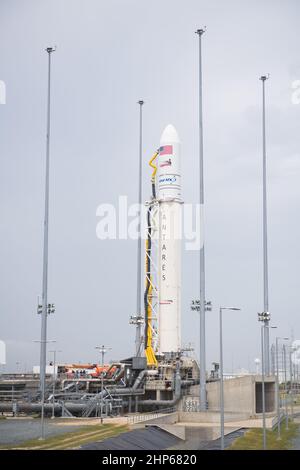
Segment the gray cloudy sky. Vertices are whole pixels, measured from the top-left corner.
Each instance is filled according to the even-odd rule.
[[[241,313],[227,312],[224,324],[225,369],[254,367],[254,359],[259,353],[259,327],[256,313],[263,310],[261,216],[261,124],[260,111],[261,89],[260,75],[268,72],[272,75],[267,85],[268,127],[270,310],[279,335],[289,335],[293,326],[295,339],[300,335],[299,263],[300,151],[300,106],[292,103],[292,82],[300,79],[299,30],[300,4],[298,0],[205,0],[97,0],[25,0],[0,0],[0,77],[7,85],[7,105],[0,105],[0,193],[1,215],[0,250],[1,269],[0,288],[0,338],[7,342],[7,370],[14,370],[18,361],[28,369],[39,362],[39,346],[31,342],[40,336],[40,318],[36,313],[37,296],[41,293],[45,151],[47,56],[44,48],[57,44],[53,65],[49,301],[56,303],[56,312],[49,320],[49,338],[57,340],[62,361],[96,361],[95,346],[104,342],[112,347],[110,358],[125,357],[133,352],[134,330],[128,323],[129,316],[135,313],[136,273],[136,244],[132,241],[101,241],[96,238],[96,207],[103,202],[117,204],[119,195],[128,195],[130,203],[136,202],[138,145],[138,99],[144,98],[144,200],[150,195],[148,158],[157,146],[164,125],[174,123],[182,140],[183,197],[186,202],[198,202],[197,82],[197,39],[194,30],[205,25],[208,29],[203,38],[207,299],[213,301],[214,309],[207,317],[207,369],[213,360],[218,360],[218,306],[232,304],[243,309]],[[189,309],[191,299],[198,296],[198,254],[190,251],[183,253],[182,314],[183,341],[198,344],[198,315]]]

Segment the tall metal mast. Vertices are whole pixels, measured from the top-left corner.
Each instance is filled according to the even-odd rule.
[[[138,101],[139,107],[139,172],[138,179],[139,177],[138,196],[139,211],[138,230],[138,236],[137,259],[137,286],[136,307],[136,311],[135,315],[131,315],[129,323],[136,326],[135,347],[135,352],[136,356],[141,356],[142,352],[142,331],[143,317],[141,309],[142,300],[141,281],[141,267],[142,245],[141,229],[142,221],[142,177],[142,126],[143,122],[142,107],[144,103],[143,99]]]
[[[269,340],[269,328],[268,328],[270,320],[269,307],[268,275],[268,243],[267,220],[267,181],[266,146],[266,125],[265,102],[265,83],[269,76],[261,76],[260,79],[262,82],[262,140],[263,162],[263,266],[264,288],[264,345],[265,349],[264,353],[265,365],[265,371],[266,375],[270,375],[270,363]]]
[[[198,29],[196,32],[199,38],[199,155],[200,177],[200,238],[201,242],[200,251],[200,410],[206,410],[206,348],[205,341],[206,337],[205,332],[205,267],[204,236],[204,185],[203,162],[203,124],[202,101],[202,36],[206,29]]]
[[[136,325],[136,356],[141,356],[141,336],[143,316],[142,317],[141,310],[142,295],[141,290],[141,267],[142,245],[141,229],[142,205],[142,157],[143,119],[142,108],[144,103],[143,99],[138,101],[139,107],[139,187],[138,192],[139,212],[138,235],[138,241],[137,264],[137,286]]]
[[[101,424],[103,424],[103,411],[104,403],[103,399],[104,385],[104,357],[107,351],[112,349],[111,347],[107,347],[103,345],[101,346],[94,347],[100,351],[101,355],[101,364],[102,368],[101,375],[101,399],[100,414]]]
[[[41,434],[42,440],[44,437],[44,411],[45,389],[46,356],[47,344],[47,317],[49,308],[48,305],[48,238],[49,212],[49,174],[50,152],[50,102],[51,80],[51,55],[55,50],[55,48],[49,47],[45,50],[48,54],[48,79],[47,102],[47,124],[46,147],[46,167],[45,190],[45,204],[44,227],[43,267],[42,301],[41,316],[41,338],[40,361],[40,380],[41,402],[42,405],[41,410],[41,419],[42,427]]]

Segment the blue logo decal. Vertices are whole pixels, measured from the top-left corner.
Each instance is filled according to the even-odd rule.
[[[172,183],[176,182],[177,178],[176,180],[176,176],[171,177],[161,178],[159,181],[159,183]]]

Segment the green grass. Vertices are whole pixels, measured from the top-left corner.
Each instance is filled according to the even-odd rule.
[[[296,437],[300,430],[300,425],[289,421],[289,428],[290,429],[286,430],[285,420],[281,424],[281,438],[282,439],[278,440],[277,435],[277,426],[273,431],[267,430],[266,440],[267,442],[267,450],[286,450],[291,449],[292,445],[292,440]],[[241,437],[234,441],[232,445],[227,450],[262,450],[263,447],[262,442],[263,437],[262,433],[262,429],[255,429],[253,428],[248,431]]]
[[[70,449],[78,447],[83,444],[98,441],[115,436],[128,430],[128,427],[124,425],[109,424],[92,425],[83,427],[78,431],[74,432],[68,432],[48,438],[42,441],[38,439],[29,440],[17,445],[1,446],[0,449],[33,450],[55,450]]]

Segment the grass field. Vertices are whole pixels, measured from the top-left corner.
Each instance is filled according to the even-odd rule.
[[[99,424],[91,426],[86,426],[78,431],[61,434],[57,436],[50,437],[42,441],[37,439],[31,440],[18,445],[6,446],[0,447],[0,449],[32,450],[54,450],[73,449],[90,442],[100,441],[110,437],[112,437],[124,432],[128,431],[128,427],[124,425],[110,424]]]
[[[267,430],[267,435],[266,439],[267,443],[267,450],[286,450],[291,449],[292,444],[292,440],[299,434],[300,430],[299,424],[294,423],[290,421],[288,430],[286,430],[285,422],[282,423],[281,428],[281,438],[279,441],[277,438],[277,427],[273,431]],[[250,429],[241,437],[236,440],[227,450],[262,450],[263,447],[262,442],[263,437],[262,433],[262,429]]]

